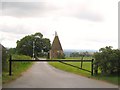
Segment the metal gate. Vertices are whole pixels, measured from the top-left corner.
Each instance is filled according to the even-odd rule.
[[[59,62],[70,66],[73,67],[86,71],[91,73],[92,77],[93,75],[93,65],[94,59],[90,60],[59,60],[61,59],[53,60],[13,60],[11,55],[10,54],[9,65],[9,74],[11,77],[12,73],[12,62]],[[75,66],[71,64],[65,62],[82,62],[80,63],[87,62],[91,62],[91,70],[88,70],[81,67]]]

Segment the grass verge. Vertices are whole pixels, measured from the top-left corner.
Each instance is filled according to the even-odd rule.
[[[21,76],[21,74],[25,71],[31,66],[32,66],[33,63],[29,62],[12,62],[12,76],[9,76],[9,72],[7,71],[3,71],[2,74],[2,84],[4,84],[12,81],[16,79]],[[12,58],[15,59],[26,60],[24,59],[28,60],[26,59],[31,59],[31,57],[23,55],[13,55]]]
[[[116,75],[112,75],[106,76],[101,75],[91,76],[91,73],[89,72],[84,71],[77,68],[66,65],[59,62],[49,62],[49,64],[58,69],[59,69],[69,72],[84,76],[90,78],[104,81],[114,84],[118,85],[118,80],[120,80],[120,76]],[[83,64],[83,68],[89,70],[91,70],[91,63],[89,62],[84,62]],[[71,64],[75,66],[80,67],[80,64],[82,63],[78,62],[68,62],[66,63]],[[68,58],[67,59],[68,61]]]

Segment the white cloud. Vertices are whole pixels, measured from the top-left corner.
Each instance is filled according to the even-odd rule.
[[[51,43],[54,37],[53,35],[55,31],[57,31],[63,47],[63,49],[98,49],[105,46],[110,45],[114,47],[115,48],[117,48],[118,31],[117,18],[118,11],[117,2],[114,0],[86,0],[47,0],[42,2],[47,6],[43,6],[43,12],[39,11],[39,6],[37,9],[37,5],[35,8],[31,9],[34,5],[30,7],[26,7],[29,9],[29,13],[26,15],[25,13],[21,13],[22,17],[20,17],[16,11],[14,9],[14,13],[10,12],[6,12],[6,17],[5,15],[1,17],[0,18],[2,22],[0,22],[0,33],[1,33],[0,37],[0,41],[4,46],[9,47],[15,47],[16,45],[16,41],[20,39],[26,35],[35,33],[36,32],[41,32],[44,36],[45,37],[50,38]],[[17,9],[19,11],[23,10],[25,8],[22,8],[22,9],[18,6],[16,7],[21,9]],[[51,11],[50,7],[51,8],[53,9]],[[43,15],[41,17],[40,13],[41,14]],[[34,15],[31,14],[33,13]]]

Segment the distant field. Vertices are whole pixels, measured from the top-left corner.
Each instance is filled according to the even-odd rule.
[[[66,57],[66,61],[67,59],[70,60],[70,59],[77,60],[81,60],[83,58],[81,57]],[[90,60],[94,59],[92,56],[90,57],[84,57],[83,60]]]
[[[95,76],[91,76],[91,73],[89,72],[84,71],[77,68],[66,65],[59,62],[49,62],[49,64],[56,68],[69,72],[84,76],[90,78],[92,78],[105,81],[115,84],[118,84],[118,78],[120,80],[120,76],[118,77],[118,75],[105,76],[99,75]],[[91,62],[83,62],[83,68],[89,70],[91,70]],[[69,64],[76,65],[74,66],[80,67],[81,66],[81,62],[66,62]],[[75,60],[79,60],[79,58],[66,58],[66,60],[71,60],[71,59]],[[86,57],[83,59],[87,60],[91,60],[93,58],[91,57]]]

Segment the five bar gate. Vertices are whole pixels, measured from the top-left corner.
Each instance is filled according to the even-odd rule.
[[[12,73],[12,62],[60,62],[67,65],[80,69],[91,73],[92,77],[93,75],[93,63],[94,59],[90,60],[13,60],[11,55],[10,54],[9,65],[9,74],[11,77]],[[85,62],[91,62],[91,71],[86,69],[84,69],[81,67],[75,66],[71,64],[65,62],[82,62],[80,63]]]

